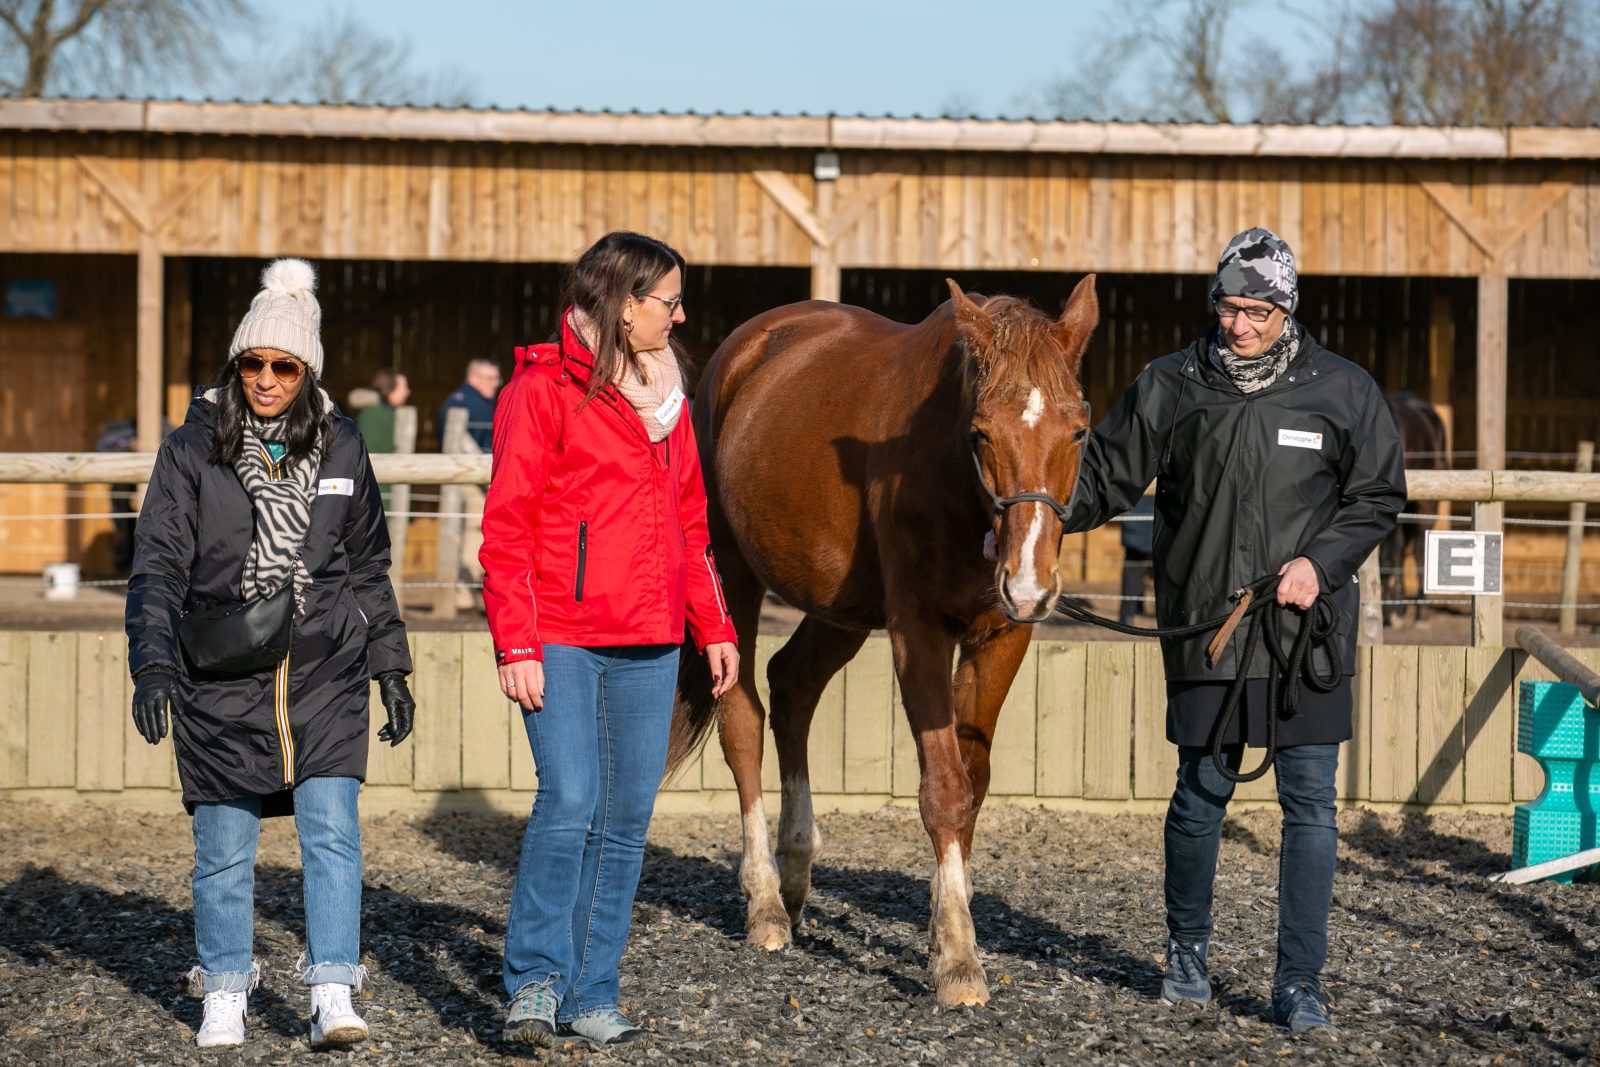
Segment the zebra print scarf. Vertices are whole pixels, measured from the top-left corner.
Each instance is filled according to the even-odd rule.
[[[244,444],[233,466],[252,503],[255,521],[253,542],[245,563],[242,591],[244,600],[263,598],[281,588],[292,576],[296,613],[303,614],[306,590],[313,581],[300,555],[309,530],[311,504],[316,494],[323,445],[320,441],[307,462],[290,463],[287,456],[281,464],[273,461],[264,441],[282,439],[285,429],[281,418],[263,419],[246,409],[243,432]]]

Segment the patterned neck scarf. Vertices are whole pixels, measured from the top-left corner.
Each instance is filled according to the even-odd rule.
[[[1298,354],[1303,336],[1303,329],[1293,317],[1286,317],[1284,328],[1280,336],[1264,354],[1254,358],[1242,358],[1232,353],[1223,340],[1220,328],[1216,330],[1211,347],[1211,362],[1244,394],[1252,394],[1271,386]]]
[[[262,419],[246,408],[242,449],[233,466],[252,503],[254,514],[254,539],[245,563],[242,591],[245,600],[262,598],[274,592],[292,578],[297,615],[304,613],[305,593],[313,581],[300,555],[309,530],[311,502],[315,499],[323,445],[320,439],[308,460],[274,462],[264,441],[282,441],[287,430],[282,417]]]
[[[676,356],[670,347],[656,350],[634,352],[635,360],[622,359],[617,378],[612,383],[633,408],[643,424],[652,442],[657,444],[671,432],[683,410],[683,378]],[[580,308],[574,307],[569,318],[573,330],[584,344],[592,347],[589,337],[593,335],[593,323]]]

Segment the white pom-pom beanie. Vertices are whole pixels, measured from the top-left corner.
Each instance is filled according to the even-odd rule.
[[[236,330],[229,352],[230,359],[252,348],[276,349],[301,359],[316,379],[321,379],[324,359],[320,335],[320,307],[314,295],[315,273],[311,265],[301,259],[285,258],[272,262],[262,274],[262,287]]]

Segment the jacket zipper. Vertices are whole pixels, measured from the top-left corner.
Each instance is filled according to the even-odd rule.
[[[586,559],[587,521],[579,523],[578,536],[578,549],[575,590],[575,601],[582,603]]]

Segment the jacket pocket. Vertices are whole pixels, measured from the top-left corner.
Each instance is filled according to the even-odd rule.
[[[576,602],[582,602],[585,576],[587,541],[587,521],[578,523],[577,556],[574,595]]]

